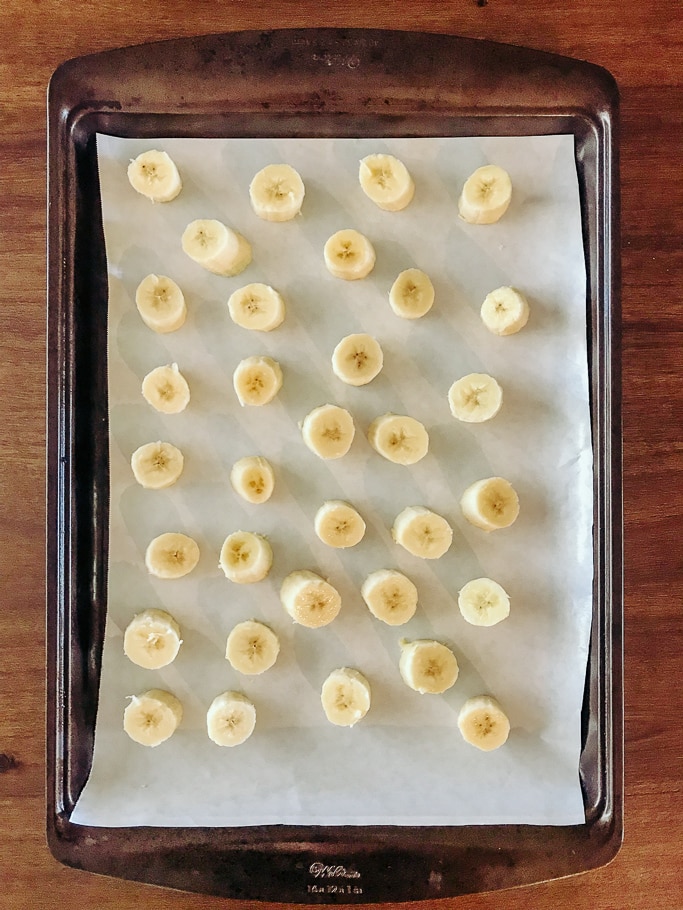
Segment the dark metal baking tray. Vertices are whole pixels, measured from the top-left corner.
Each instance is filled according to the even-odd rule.
[[[93,872],[234,898],[303,903],[399,902],[492,890],[564,876],[599,866],[613,858],[621,845],[623,792],[621,428],[620,424],[617,88],[609,73],[591,64],[528,49],[444,35],[392,31],[304,29],[202,36],[114,50],[65,62],[53,75],[48,93],[49,165],[47,631],[47,833],[52,853],[62,863]],[[594,462],[594,563],[593,618],[582,717],[581,777],[586,823],[573,826],[496,825],[452,827],[400,827],[102,828],[74,825],[69,819],[91,764],[107,597],[108,499],[107,334],[107,274],[99,195],[95,133],[133,137],[285,137],[574,135],[587,272],[586,307]]]

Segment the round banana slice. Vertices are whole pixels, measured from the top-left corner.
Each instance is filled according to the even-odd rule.
[[[285,317],[285,306],[284,301],[280,293],[268,285],[260,283],[251,283],[233,292],[228,300],[228,309],[233,322],[243,328],[253,331],[269,332],[281,325]]]
[[[278,656],[280,649],[280,644],[277,635],[267,626],[257,621],[249,620],[237,624],[230,633],[227,639],[225,656],[235,670],[246,675],[259,675],[273,666]]]
[[[309,628],[317,628],[327,625],[335,619],[341,608],[341,598],[339,592],[319,575],[307,570],[298,570],[289,574],[283,581],[280,592],[281,601],[285,609],[296,623]]]
[[[180,371],[177,364],[173,364],[157,367],[145,376],[142,383],[142,394],[146,401],[159,412],[169,414],[176,414],[182,412],[187,406],[190,400],[190,390],[186,380]]]
[[[262,406],[271,402],[282,388],[283,378],[282,370],[278,362],[267,356],[252,356],[242,360],[238,365],[233,374],[233,385],[241,406]]]
[[[335,347],[332,357],[332,368],[336,376],[344,382],[353,386],[360,386],[368,384],[379,374],[383,365],[383,353],[379,342],[372,336],[368,334],[354,334],[344,337]]]
[[[497,222],[507,210],[511,200],[512,192],[512,184],[508,173],[500,167],[493,165],[488,165],[479,168],[466,180],[458,204],[460,216],[468,223],[477,224],[489,224]]]
[[[273,492],[275,483],[274,471],[267,459],[261,456],[247,456],[238,460],[231,469],[230,480],[234,490],[246,501],[256,504],[260,504],[269,500]]]
[[[382,569],[371,573],[365,580],[361,588],[361,594],[371,613],[378,619],[391,626],[403,625],[413,617],[416,611],[418,599],[418,591],[413,582],[399,571],[390,569]]]
[[[172,616],[165,611],[156,609],[148,609],[134,616],[124,632],[124,653],[134,664],[147,669],[159,669],[171,663],[177,655],[181,644],[180,628]]]
[[[256,174],[250,183],[249,192],[252,208],[259,217],[269,222],[284,222],[293,219],[301,210],[305,194],[305,186],[299,173],[288,164],[273,164],[265,167]]]
[[[347,454],[352,444],[355,433],[355,428],[352,416],[348,411],[336,405],[326,404],[311,411],[304,419],[301,425],[303,439],[307,447],[321,458],[327,460],[339,458]]]
[[[393,539],[411,554],[424,559],[434,559],[442,557],[450,548],[452,541],[453,531],[446,519],[434,512],[422,506],[412,506],[404,509],[396,518],[391,532]]]
[[[510,610],[510,602],[509,597],[501,585],[489,578],[481,577],[470,581],[463,586],[458,595],[458,603],[461,614],[469,624],[480,626],[493,626],[508,617]]]
[[[488,294],[482,305],[480,313],[483,323],[490,332],[499,336],[505,336],[517,333],[526,325],[529,317],[529,305],[523,294],[511,287],[501,287]]]
[[[399,665],[399,671],[405,683],[414,690],[422,694],[440,694],[452,687],[456,681],[459,673],[458,663],[452,651],[442,643],[432,640],[417,640],[410,642],[403,639],[400,644],[402,650]]]
[[[133,189],[155,202],[169,202],[176,198],[182,189],[182,182],[176,165],[166,152],[155,150],[149,150],[139,155],[129,163],[127,171],[128,179]]]
[[[140,446],[131,456],[131,467],[136,481],[143,487],[149,489],[164,489],[174,484],[181,475],[184,465],[184,458],[182,452],[176,447],[169,443],[158,441]]]
[[[250,584],[263,580],[268,574],[272,566],[273,554],[270,544],[266,538],[256,533],[245,531],[238,531],[229,535],[224,542],[220,552],[219,565],[228,579],[237,584]]]
[[[474,696],[467,700],[459,712],[457,723],[460,731],[465,741],[483,751],[491,751],[497,749],[507,741],[510,730],[509,720],[496,700],[490,696]]]
[[[399,273],[392,286],[389,293],[389,303],[394,313],[398,316],[405,319],[415,319],[423,317],[432,308],[435,297],[435,291],[431,280],[427,274],[418,268],[410,268]]]
[[[144,746],[155,747],[171,737],[182,720],[183,711],[181,703],[172,693],[158,689],[151,689],[137,696],[132,696],[124,712],[123,723],[124,730],[131,739]]]
[[[212,702],[207,712],[207,732],[210,739],[219,746],[233,747],[244,743],[253,733],[256,722],[256,709],[252,702],[241,693],[234,691],[227,691],[217,696]]]
[[[144,323],[151,329],[160,334],[170,333],[178,330],[186,321],[187,309],[183,293],[178,284],[166,276],[158,276],[154,274],[149,274],[141,281],[136,290],[135,299],[137,309]]]
[[[357,670],[343,667],[332,671],[323,683],[321,691],[321,704],[329,722],[338,726],[352,726],[366,716],[371,704],[371,691],[369,681]]]
[[[368,440],[373,448],[386,459],[394,463],[404,465],[411,465],[417,463],[427,454],[429,445],[429,437],[424,425],[412,417],[388,413],[375,419],[371,424],[368,430]]]
[[[198,219],[190,223],[182,234],[181,243],[183,251],[195,262],[210,272],[223,276],[234,276],[242,272],[250,263],[252,259],[251,246],[245,238],[216,219]]]
[[[412,200],[415,188],[413,180],[404,163],[392,155],[384,154],[374,154],[365,157],[360,161],[359,174],[359,182],[365,194],[380,208],[387,211],[398,211],[404,209]]]
[[[327,269],[334,277],[346,280],[356,280],[364,278],[371,272],[374,267],[376,259],[375,251],[370,241],[361,233],[352,229],[343,229],[332,235],[324,245],[324,259]]]
[[[323,543],[336,548],[346,548],[354,546],[360,542],[364,536],[366,529],[365,522],[358,512],[348,502],[334,500],[325,502],[316,513],[314,526],[316,534]]]
[[[509,481],[500,477],[492,477],[480,480],[469,486],[462,495],[460,503],[464,517],[472,524],[486,531],[506,528],[513,524],[519,514],[519,497]]]
[[[181,533],[173,532],[167,532],[153,539],[148,546],[145,555],[145,564],[150,574],[162,579],[177,579],[190,573],[196,566],[199,560],[200,552],[197,543],[191,538]]]
[[[491,419],[498,413],[502,405],[503,395],[501,387],[495,379],[487,374],[479,373],[471,373],[454,382],[448,391],[448,399],[451,412],[456,419],[470,423],[480,423]]]

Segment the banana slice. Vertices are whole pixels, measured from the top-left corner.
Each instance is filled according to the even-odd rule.
[[[434,512],[422,506],[412,506],[404,509],[396,518],[391,532],[393,539],[411,554],[426,559],[436,559],[444,555],[450,547],[452,542],[453,531],[446,519]]]
[[[426,273],[416,268],[410,268],[399,273],[392,286],[389,293],[389,303],[394,313],[403,319],[414,319],[421,318],[432,308],[435,297],[435,291],[430,278]]]
[[[392,626],[403,625],[413,617],[416,611],[418,599],[418,590],[412,581],[397,570],[383,569],[371,573],[365,580],[361,588],[361,594],[371,613],[378,619]]]
[[[349,451],[355,434],[355,428],[352,416],[348,411],[336,405],[326,404],[311,411],[304,419],[301,426],[303,439],[307,447],[322,459],[330,460],[342,457]]]
[[[468,487],[462,495],[460,503],[463,514],[470,523],[486,531],[506,528],[513,524],[519,514],[519,500],[516,492],[510,483],[506,479],[499,477],[491,477],[476,482]]]
[[[173,332],[180,328],[186,320],[187,309],[183,293],[178,284],[166,276],[158,276],[154,274],[149,274],[141,281],[136,290],[135,298],[136,306],[143,321],[149,328],[158,333],[163,334]]]
[[[365,157],[360,161],[359,174],[359,182],[365,194],[380,208],[387,211],[398,211],[404,209],[412,200],[415,188],[413,180],[404,163],[392,155],[384,154],[374,154]]]
[[[131,467],[136,480],[143,488],[154,489],[164,489],[174,484],[181,475],[184,465],[184,458],[182,452],[176,447],[169,443],[158,441],[140,446],[131,456]]]
[[[169,414],[176,414],[182,412],[187,406],[190,400],[190,390],[187,382],[179,369],[177,363],[157,367],[145,376],[142,383],[142,394],[146,401],[159,412]]]
[[[182,577],[190,573],[196,566],[199,560],[200,552],[197,543],[191,538],[181,533],[173,532],[167,532],[153,539],[148,546],[145,555],[145,564],[150,574],[163,579],[174,579]]]
[[[170,738],[177,728],[182,719],[183,711],[180,701],[169,692],[158,689],[151,689],[137,696],[132,696],[130,701],[124,712],[123,727],[128,736],[136,742],[147,747],[155,747]]]
[[[273,164],[265,167],[256,174],[250,183],[249,192],[252,208],[259,217],[269,222],[284,222],[293,219],[301,210],[305,193],[305,186],[299,173],[288,164]]]
[[[127,170],[128,179],[132,187],[139,193],[156,202],[168,202],[176,198],[182,188],[182,182],[176,165],[166,152],[155,150],[149,150],[132,159]]]
[[[124,632],[124,653],[134,664],[147,669],[159,669],[171,663],[177,655],[181,644],[180,628],[172,616],[163,610],[149,609],[134,616]]]
[[[381,371],[383,364],[383,354],[381,346],[375,338],[368,334],[353,334],[345,337],[335,347],[332,357],[332,368],[336,376],[344,382],[353,386],[362,386],[372,381]]]
[[[207,712],[207,730],[209,738],[215,743],[220,746],[234,747],[243,743],[250,737],[254,730],[256,722],[256,709],[252,702],[241,693],[233,691],[227,691],[214,698]]]
[[[285,317],[285,305],[282,296],[274,289],[266,284],[258,283],[252,283],[234,291],[228,300],[228,307],[231,319],[239,326],[249,330],[256,331],[269,332],[281,325]]]
[[[272,401],[281,389],[283,381],[283,375],[282,370],[278,362],[267,356],[252,356],[242,360],[238,365],[233,374],[233,385],[241,405],[262,406]]]
[[[456,681],[459,673],[458,663],[452,651],[442,643],[432,640],[417,640],[410,642],[402,638],[400,642],[401,650],[399,670],[404,682],[412,689],[422,694],[440,694],[452,687]]]
[[[234,276],[242,272],[250,263],[252,259],[251,246],[245,238],[216,219],[199,219],[189,223],[182,235],[181,242],[183,251],[195,262],[212,273],[224,276]]]
[[[365,522],[358,512],[348,502],[334,500],[325,502],[316,513],[314,525],[316,534],[323,543],[336,548],[346,548],[354,546],[360,542],[365,534],[366,526]]]
[[[468,223],[477,224],[489,224],[497,222],[506,211],[510,203],[512,194],[512,184],[508,173],[500,167],[493,165],[488,165],[479,168],[466,180],[458,203],[460,216]]]
[[[285,609],[296,623],[309,628],[319,628],[332,622],[341,610],[341,598],[339,592],[319,575],[307,570],[298,570],[289,574],[283,581],[280,592],[280,599]]]
[[[261,456],[247,456],[238,460],[231,469],[230,480],[234,490],[246,501],[257,504],[266,502],[273,493],[275,481],[273,469],[267,459]]]
[[[225,540],[221,549],[219,560],[219,565],[228,579],[237,584],[250,584],[263,580],[268,574],[272,566],[273,556],[272,549],[267,539],[261,535],[246,531],[238,531],[229,535]]]
[[[249,621],[240,622],[232,630],[227,639],[225,656],[235,670],[246,675],[257,675],[264,672],[274,665],[280,650],[280,644],[277,635],[267,626],[257,621]]]
[[[429,437],[424,425],[417,420],[408,416],[389,413],[375,419],[371,424],[368,430],[368,440],[373,448],[386,459],[394,463],[404,465],[412,465],[419,461],[427,454],[429,445]]]
[[[459,712],[457,723],[460,731],[465,741],[483,751],[491,751],[500,747],[507,741],[510,729],[509,720],[496,700],[489,696],[476,696],[467,700]]]
[[[494,334],[504,336],[517,333],[526,325],[529,317],[529,305],[523,294],[511,287],[501,287],[488,294],[482,305],[480,313],[482,321],[488,330]]]
[[[489,578],[481,577],[470,581],[463,586],[458,595],[458,603],[461,614],[469,624],[480,626],[493,626],[508,617],[510,610],[510,602],[509,597],[501,585]]]
[[[371,691],[369,681],[357,670],[343,667],[332,671],[323,683],[321,691],[321,703],[326,716],[330,723],[340,726],[352,726],[366,716],[371,704]]]
[[[448,399],[451,412],[455,418],[464,422],[473,423],[481,423],[493,418],[499,411],[502,405],[503,396],[501,387],[495,379],[487,374],[481,373],[473,373],[465,376],[453,383],[448,392]]]
[[[352,229],[345,229],[337,232],[328,239],[324,247],[324,261],[329,272],[335,277],[346,280],[356,280],[364,278],[374,269],[376,258],[375,250],[369,240],[361,233]]]

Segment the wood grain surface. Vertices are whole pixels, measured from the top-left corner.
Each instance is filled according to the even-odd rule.
[[[419,4],[385,0],[351,0],[326,7],[313,0],[246,0],[242,2],[93,0],[4,0],[0,16],[0,908],[41,910],[64,904],[99,910],[218,907],[227,901],[99,877],[60,866],[49,853],[44,836],[45,412],[45,92],[51,73],[64,59],[118,46],[194,34],[275,27],[350,26],[432,31],[503,41],[580,58],[605,66],[616,77],[621,93],[623,380],[625,545],[625,649],[626,759],[625,842],[611,865],[579,876],[515,890],[414,904],[427,910],[522,910],[683,908],[682,694],[683,648],[682,544],[683,421],[683,4],[661,0],[573,0],[444,0]],[[234,903],[235,908],[264,905]]]

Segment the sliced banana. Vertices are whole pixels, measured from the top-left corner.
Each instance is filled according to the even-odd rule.
[[[127,171],[128,179],[132,187],[139,193],[156,202],[168,202],[177,197],[182,188],[182,182],[178,169],[174,162],[166,152],[155,150],[149,150],[139,155],[129,163]]]
[[[269,222],[283,222],[291,220],[300,212],[305,194],[305,186],[299,173],[288,164],[273,164],[265,167],[256,174],[250,183],[249,192],[252,208],[259,217]]]
[[[456,419],[470,423],[480,423],[491,419],[498,413],[502,405],[503,397],[502,389],[496,380],[488,374],[480,373],[471,373],[454,382],[448,391],[448,399],[451,412]]]
[[[157,609],[148,609],[134,616],[124,632],[124,653],[134,664],[147,669],[159,669],[171,663],[177,655],[181,644],[180,627],[173,617],[165,611]]]
[[[396,517],[391,531],[393,539],[413,555],[426,559],[434,559],[442,557],[451,546],[453,534],[452,529],[446,519],[423,506],[412,506],[406,508]]]
[[[422,694],[440,694],[452,687],[456,681],[459,673],[457,659],[451,650],[445,645],[434,640],[416,640],[411,642],[404,639],[400,641],[401,651],[399,670],[404,682],[412,689]]]
[[[173,332],[180,328],[186,320],[187,309],[183,293],[177,283],[166,276],[158,276],[154,274],[149,274],[141,281],[136,290],[135,299],[137,309],[144,323],[155,332],[162,334]]]
[[[131,467],[136,480],[143,488],[154,489],[164,489],[174,484],[181,475],[184,465],[184,456],[178,448],[167,442],[158,441],[140,446],[131,456]]]
[[[365,194],[380,208],[387,211],[398,211],[404,209],[411,201],[414,195],[415,186],[412,178],[404,163],[392,155],[386,154],[375,154],[364,157],[360,162],[359,173],[359,182]]]
[[[371,692],[370,685],[366,677],[357,670],[343,667],[332,671],[323,683],[321,691],[321,703],[326,716],[330,723],[340,726],[352,726],[366,716],[371,704]]]
[[[219,565],[228,579],[237,584],[250,584],[263,580],[268,574],[272,566],[273,554],[270,544],[264,536],[248,531],[238,531],[229,535],[225,540],[222,546],[219,559]]]
[[[378,619],[391,626],[403,625],[413,617],[416,611],[418,600],[418,591],[413,582],[403,574],[396,570],[390,569],[382,569],[371,573],[365,580],[361,588],[361,594],[371,613]]]
[[[468,487],[462,495],[460,503],[463,514],[470,523],[486,531],[506,528],[513,524],[519,514],[519,497],[509,481],[500,477],[490,477],[478,481]]]
[[[190,400],[190,391],[187,381],[180,371],[177,364],[173,364],[157,367],[145,376],[142,383],[142,394],[146,401],[159,412],[169,414],[176,414],[182,412],[187,406]]]
[[[512,183],[509,175],[503,168],[493,165],[489,165],[479,168],[467,179],[463,187],[458,203],[460,216],[468,223],[477,224],[490,224],[498,221],[507,210],[511,200],[512,192]]]
[[[196,566],[199,560],[200,552],[197,543],[190,537],[184,534],[176,532],[168,532],[158,536],[151,541],[147,548],[145,556],[145,564],[150,574],[163,579],[177,579],[190,573]]]
[[[228,635],[225,656],[235,670],[246,675],[259,675],[273,666],[278,656],[280,649],[280,644],[277,635],[266,625],[257,621],[249,620],[237,624]]]
[[[346,280],[356,280],[364,278],[374,269],[376,258],[375,250],[368,238],[356,230],[350,229],[345,229],[337,232],[328,239],[324,247],[324,259],[327,269],[334,277]]]
[[[274,471],[267,459],[261,456],[247,456],[238,460],[231,469],[230,480],[234,490],[246,501],[256,504],[264,503],[270,498],[273,492],[275,483]]]
[[[307,447],[322,459],[330,460],[342,457],[349,451],[355,434],[355,428],[352,416],[348,411],[336,405],[326,404],[311,411],[304,419],[301,426],[303,439]]]
[[[239,363],[233,374],[233,385],[241,406],[262,406],[271,402],[282,388],[283,378],[282,370],[278,362],[267,356],[250,356]]]
[[[507,741],[510,730],[510,723],[498,702],[490,696],[481,695],[473,697],[467,700],[459,712],[457,723],[460,731],[465,741],[483,751],[491,751],[500,747]]]
[[[482,305],[480,313],[483,323],[490,332],[499,336],[505,336],[517,333],[527,324],[530,310],[526,298],[516,289],[509,287],[501,287],[488,294]]]
[[[314,524],[316,534],[323,543],[336,548],[348,548],[356,545],[363,539],[366,529],[365,522],[359,513],[347,502],[336,500],[324,502],[317,512]]]
[[[132,696],[124,712],[123,727],[128,736],[136,742],[147,747],[155,747],[171,737],[182,720],[183,711],[181,703],[172,693],[158,689],[151,689],[137,696]]]
[[[344,382],[353,386],[362,386],[372,381],[380,372],[383,366],[383,353],[379,342],[372,336],[368,334],[353,334],[345,337],[335,347],[332,357],[332,368],[336,376]]]
[[[212,273],[224,276],[234,276],[242,272],[249,264],[252,258],[251,246],[245,238],[216,219],[199,219],[189,223],[182,235],[181,242],[183,251],[195,262]]]
[[[289,574],[283,581],[280,592],[281,601],[285,609],[296,623],[309,628],[318,628],[333,622],[341,608],[341,598],[339,592],[328,582],[318,575],[308,570],[298,570]]]
[[[480,626],[493,626],[508,617],[510,610],[510,602],[509,597],[501,585],[489,578],[481,577],[470,581],[463,586],[458,595],[458,603],[461,614],[470,624]]]
[[[268,285],[260,283],[251,283],[233,292],[228,300],[228,309],[233,322],[243,328],[254,331],[269,332],[281,325],[285,317],[285,306],[284,301],[280,293]]]
[[[423,317],[432,308],[435,297],[434,287],[428,275],[420,269],[410,268],[399,273],[392,286],[389,293],[389,303],[394,313],[398,316],[405,319],[415,319]]]
[[[368,440],[373,448],[386,459],[394,463],[404,465],[412,465],[424,458],[428,451],[429,445],[429,435],[423,424],[414,418],[408,416],[389,413],[375,419],[371,424],[368,430]]]
[[[252,702],[241,693],[234,691],[227,691],[215,697],[207,712],[207,732],[210,739],[219,746],[233,747],[244,743],[253,733],[256,722],[256,709]]]

